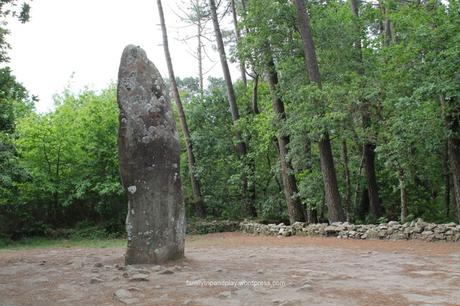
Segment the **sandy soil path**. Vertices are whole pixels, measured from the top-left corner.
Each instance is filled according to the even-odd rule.
[[[339,240],[332,238],[291,237],[287,238],[250,236],[238,232],[187,237],[186,259],[163,266],[145,266],[123,267],[123,248],[58,248],[0,252],[0,305],[125,305],[338,305],[460,305],[460,243],[431,243],[412,241],[371,241]]]

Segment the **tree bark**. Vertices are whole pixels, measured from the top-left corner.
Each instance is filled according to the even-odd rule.
[[[312,148],[312,144],[310,139],[308,135],[306,133],[304,143],[304,151],[306,156],[306,160],[305,169],[311,170],[313,166]],[[317,208],[312,208],[312,204],[311,206],[307,201],[306,213],[307,211],[307,222],[310,223],[315,223],[317,219]]]
[[[231,6],[233,21],[235,34],[236,38],[236,43],[238,44],[239,43],[241,38],[241,34],[240,30],[238,26],[238,19],[235,2],[234,0],[231,0]],[[244,60],[240,60],[240,68],[241,78],[245,87],[247,87],[247,82],[245,64]]]
[[[162,31],[164,51],[168,69],[173,95],[177,109],[178,109],[179,119],[184,136],[187,151],[188,165],[195,207],[196,212],[198,216],[203,217],[205,214],[205,209],[202,196],[200,182],[198,178],[195,174],[195,165],[196,163],[190,133],[187,122],[174,73],[169,47],[167,32],[161,0],[157,0],[158,9],[159,9],[160,20]]]
[[[224,45],[220,28],[215,0],[209,0],[210,9],[217,45],[219,55],[227,90],[227,94],[233,123],[235,126],[239,118],[239,112],[237,104],[236,97],[228,64]],[[240,160],[243,160],[247,152],[247,147],[241,135],[241,131],[238,128],[235,133],[237,153]],[[243,188],[245,198],[247,198],[248,182],[246,174],[243,174]],[[253,216],[255,210],[255,203],[248,201],[247,212]]]
[[[370,213],[375,217],[379,218],[382,214],[382,208],[379,197],[378,186],[376,175],[375,166],[375,145],[368,141],[366,141],[363,148],[364,164],[364,169],[366,177],[367,187],[369,195],[370,207]]]
[[[383,1],[379,1],[380,10],[383,17],[382,28],[383,26],[383,45],[386,46],[390,46],[394,41],[393,29],[392,23],[388,16],[388,9]]]
[[[342,152],[344,168],[345,190],[345,196],[346,218],[349,223],[350,222],[351,208],[351,186],[350,175],[349,166],[348,151],[347,144],[346,140],[342,140]]]
[[[457,204],[457,220],[460,224],[460,139],[452,137],[449,141],[449,154],[450,168],[452,172],[452,178],[454,182],[454,188],[455,200]],[[457,134],[460,133],[458,126],[458,120],[457,123]]]
[[[445,208],[445,216],[449,218],[450,212],[450,203],[451,199],[450,194],[450,187],[451,183],[450,181],[449,160],[449,147],[447,142],[446,141],[444,153],[444,160],[443,164],[444,168],[444,176],[445,192],[444,196]]]
[[[329,217],[329,222],[345,221],[345,216],[342,208],[336,173],[329,134],[326,130],[319,141],[319,146],[321,166],[323,177],[326,203],[328,207]],[[320,88],[322,87],[320,73],[311,31],[309,18],[303,0],[294,0],[297,13],[297,20],[299,29],[302,39],[305,58],[306,70],[309,76],[309,80],[315,83]]]
[[[454,195],[457,209],[457,219],[460,224],[460,105],[451,100],[447,101],[444,96],[440,96],[440,100],[445,114],[446,126],[449,132],[449,135],[447,139],[448,152],[450,171],[452,175]]]
[[[283,181],[283,188],[288,208],[288,213],[291,225],[295,222],[305,222],[305,216],[306,214],[298,196],[298,192],[296,179],[293,173],[293,169],[291,163],[287,158],[288,152],[289,137],[278,131],[277,134],[277,139],[279,156],[281,167],[281,174]],[[286,119],[286,116],[283,102],[276,92],[276,88],[278,84],[278,78],[273,61],[270,61],[267,68],[268,82],[272,97],[272,102],[273,108],[278,120],[283,123]]]
[[[252,110],[255,115],[259,114],[260,112],[258,105],[258,90],[259,76],[260,75],[256,74],[253,81],[252,101]]]
[[[364,168],[367,185],[367,189],[369,193],[370,208],[371,214],[378,218],[382,215],[382,207],[379,196],[377,178],[375,168],[375,144],[366,137],[364,141],[363,155],[364,157]],[[363,129],[366,130],[371,127],[371,122],[370,101],[364,100],[362,103],[362,119]],[[363,75],[365,74],[362,50],[361,38],[359,37],[354,43],[357,54],[357,60],[359,65],[357,71],[358,74]],[[350,0],[351,10],[357,22],[359,18],[359,4],[357,0]],[[357,29],[358,33],[362,33],[359,27]]]

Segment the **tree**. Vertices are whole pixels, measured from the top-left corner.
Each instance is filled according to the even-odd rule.
[[[17,6],[19,1],[17,0],[0,0],[0,54],[0,63],[9,61],[7,54],[7,52],[10,47],[6,39],[9,32],[6,27],[7,23],[4,19],[9,16],[16,17],[22,24],[28,21],[30,17],[30,6],[28,2],[23,2],[18,10]]]
[[[363,145],[363,163],[366,180],[371,213],[374,217],[379,218],[382,213],[382,207],[380,201],[375,166],[375,145],[372,140],[372,137],[368,136],[372,122],[370,104],[369,100],[363,99],[362,104],[362,123],[366,138]],[[358,63],[357,73],[362,76],[365,74],[361,39],[362,41],[362,30],[360,26],[359,5],[358,0],[350,0],[351,9],[355,19],[356,31],[358,34],[354,43],[354,46],[356,50],[356,60]]]
[[[0,73],[0,165],[0,205],[13,205],[17,198],[17,183],[25,181],[28,177],[27,173],[18,163],[18,155],[14,141],[17,137],[16,125],[18,120],[30,114],[33,110],[34,98],[29,96],[27,91],[16,79],[12,74],[10,68],[1,68]]]
[[[283,187],[288,208],[288,213],[291,225],[295,222],[305,222],[305,211],[299,199],[296,179],[293,173],[293,168],[291,163],[288,159],[288,154],[289,136],[283,134],[282,129],[279,127],[276,136],[280,162],[281,166],[281,175],[283,179]],[[279,97],[277,93],[278,78],[274,63],[271,59],[267,65],[267,74],[268,82],[272,97],[272,106],[275,113],[277,123],[280,125],[284,124],[286,120],[286,115],[283,102]]]
[[[247,149],[246,142],[243,140],[241,132],[237,126],[237,123],[240,118],[236,97],[230,72],[228,65],[225,48],[223,41],[218,18],[216,5],[214,0],[209,0],[210,10],[213,23],[216,41],[225,81],[227,88],[227,93],[232,119],[236,129],[235,133],[237,152],[238,157],[244,162],[244,159],[247,153]],[[251,216],[256,216],[257,212],[253,202],[252,201],[248,203],[248,211]],[[243,173],[243,193],[247,196],[248,184],[247,175]]]
[[[329,213],[329,218],[330,222],[344,221],[345,217],[341,203],[341,202],[336,173],[329,134],[327,131],[323,131],[319,144],[320,158],[327,204]],[[310,80],[321,90],[321,78],[319,68],[317,62],[315,49],[311,32],[309,18],[303,0],[295,0],[295,5],[297,13],[298,23],[299,30],[302,38],[305,56],[306,68]]]
[[[193,146],[188,125],[182,103],[177,84],[170,53],[166,25],[161,0],[157,0],[157,4],[159,12],[163,39],[163,46],[169,74],[173,96],[179,114],[179,118],[185,141],[188,159],[188,164],[189,172],[196,210],[198,216],[202,217],[206,214],[201,191],[201,185],[195,171],[195,155],[193,150]]]
[[[188,0],[187,4],[183,3],[180,6],[184,6],[188,5],[186,9],[180,9],[184,16],[180,17],[186,23],[196,27],[196,34],[189,37],[184,38],[184,42],[191,39],[196,39],[197,44],[196,47],[196,53],[194,52],[191,54],[198,60],[198,71],[200,94],[203,95],[204,91],[204,75],[205,75],[203,62],[207,54],[203,42],[203,38],[206,38],[206,26],[209,19],[209,12],[207,8],[205,0]]]
[[[241,37],[241,32],[238,23],[238,16],[236,7],[235,0],[230,0],[232,15],[236,40],[236,44],[240,43]],[[242,79],[244,85],[247,86],[246,69],[244,60],[240,60],[240,61],[241,81]]]

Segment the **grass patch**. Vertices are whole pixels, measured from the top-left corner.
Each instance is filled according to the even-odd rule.
[[[11,250],[19,250],[49,248],[75,248],[79,247],[90,248],[98,248],[121,247],[126,247],[126,239],[118,238],[120,239],[108,239],[110,238],[102,239],[52,239],[44,237],[33,237],[31,238],[26,238],[16,241],[0,240],[0,251]]]

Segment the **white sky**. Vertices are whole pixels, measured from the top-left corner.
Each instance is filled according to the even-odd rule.
[[[33,94],[38,96],[40,100],[36,106],[38,112],[45,112],[53,109],[53,94],[61,92],[68,84],[75,93],[87,86],[94,89],[102,89],[112,81],[116,81],[120,57],[123,49],[128,44],[136,44],[145,49],[149,57],[156,65],[164,77],[168,76],[164,57],[158,13],[155,0],[34,0],[31,4],[31,19],[28,23],[10,22],[8,27],[11,32],[8,40],[12,47],[9,53],[11,60],[9,64],[18,80]],[[170,49],[176,75],[181,77],[190,76],[197,76],[197,60],[186,50],[195,49],[195,41],[190,41],[188,46],[180,40],[193,33],[194,28],[188,27],[177,17],[179,1],[173,0],[163,0],[163,4],[169,37]],[[214,63],[208,60],[204,70],[213,68],[208,75],[221,76],[221,67],[217,56],[209,45],[207,50]],[[235,80],[238,76],[236,68],[232,67],[232,76]],[[73,72],[75,77],[70,82]]]

